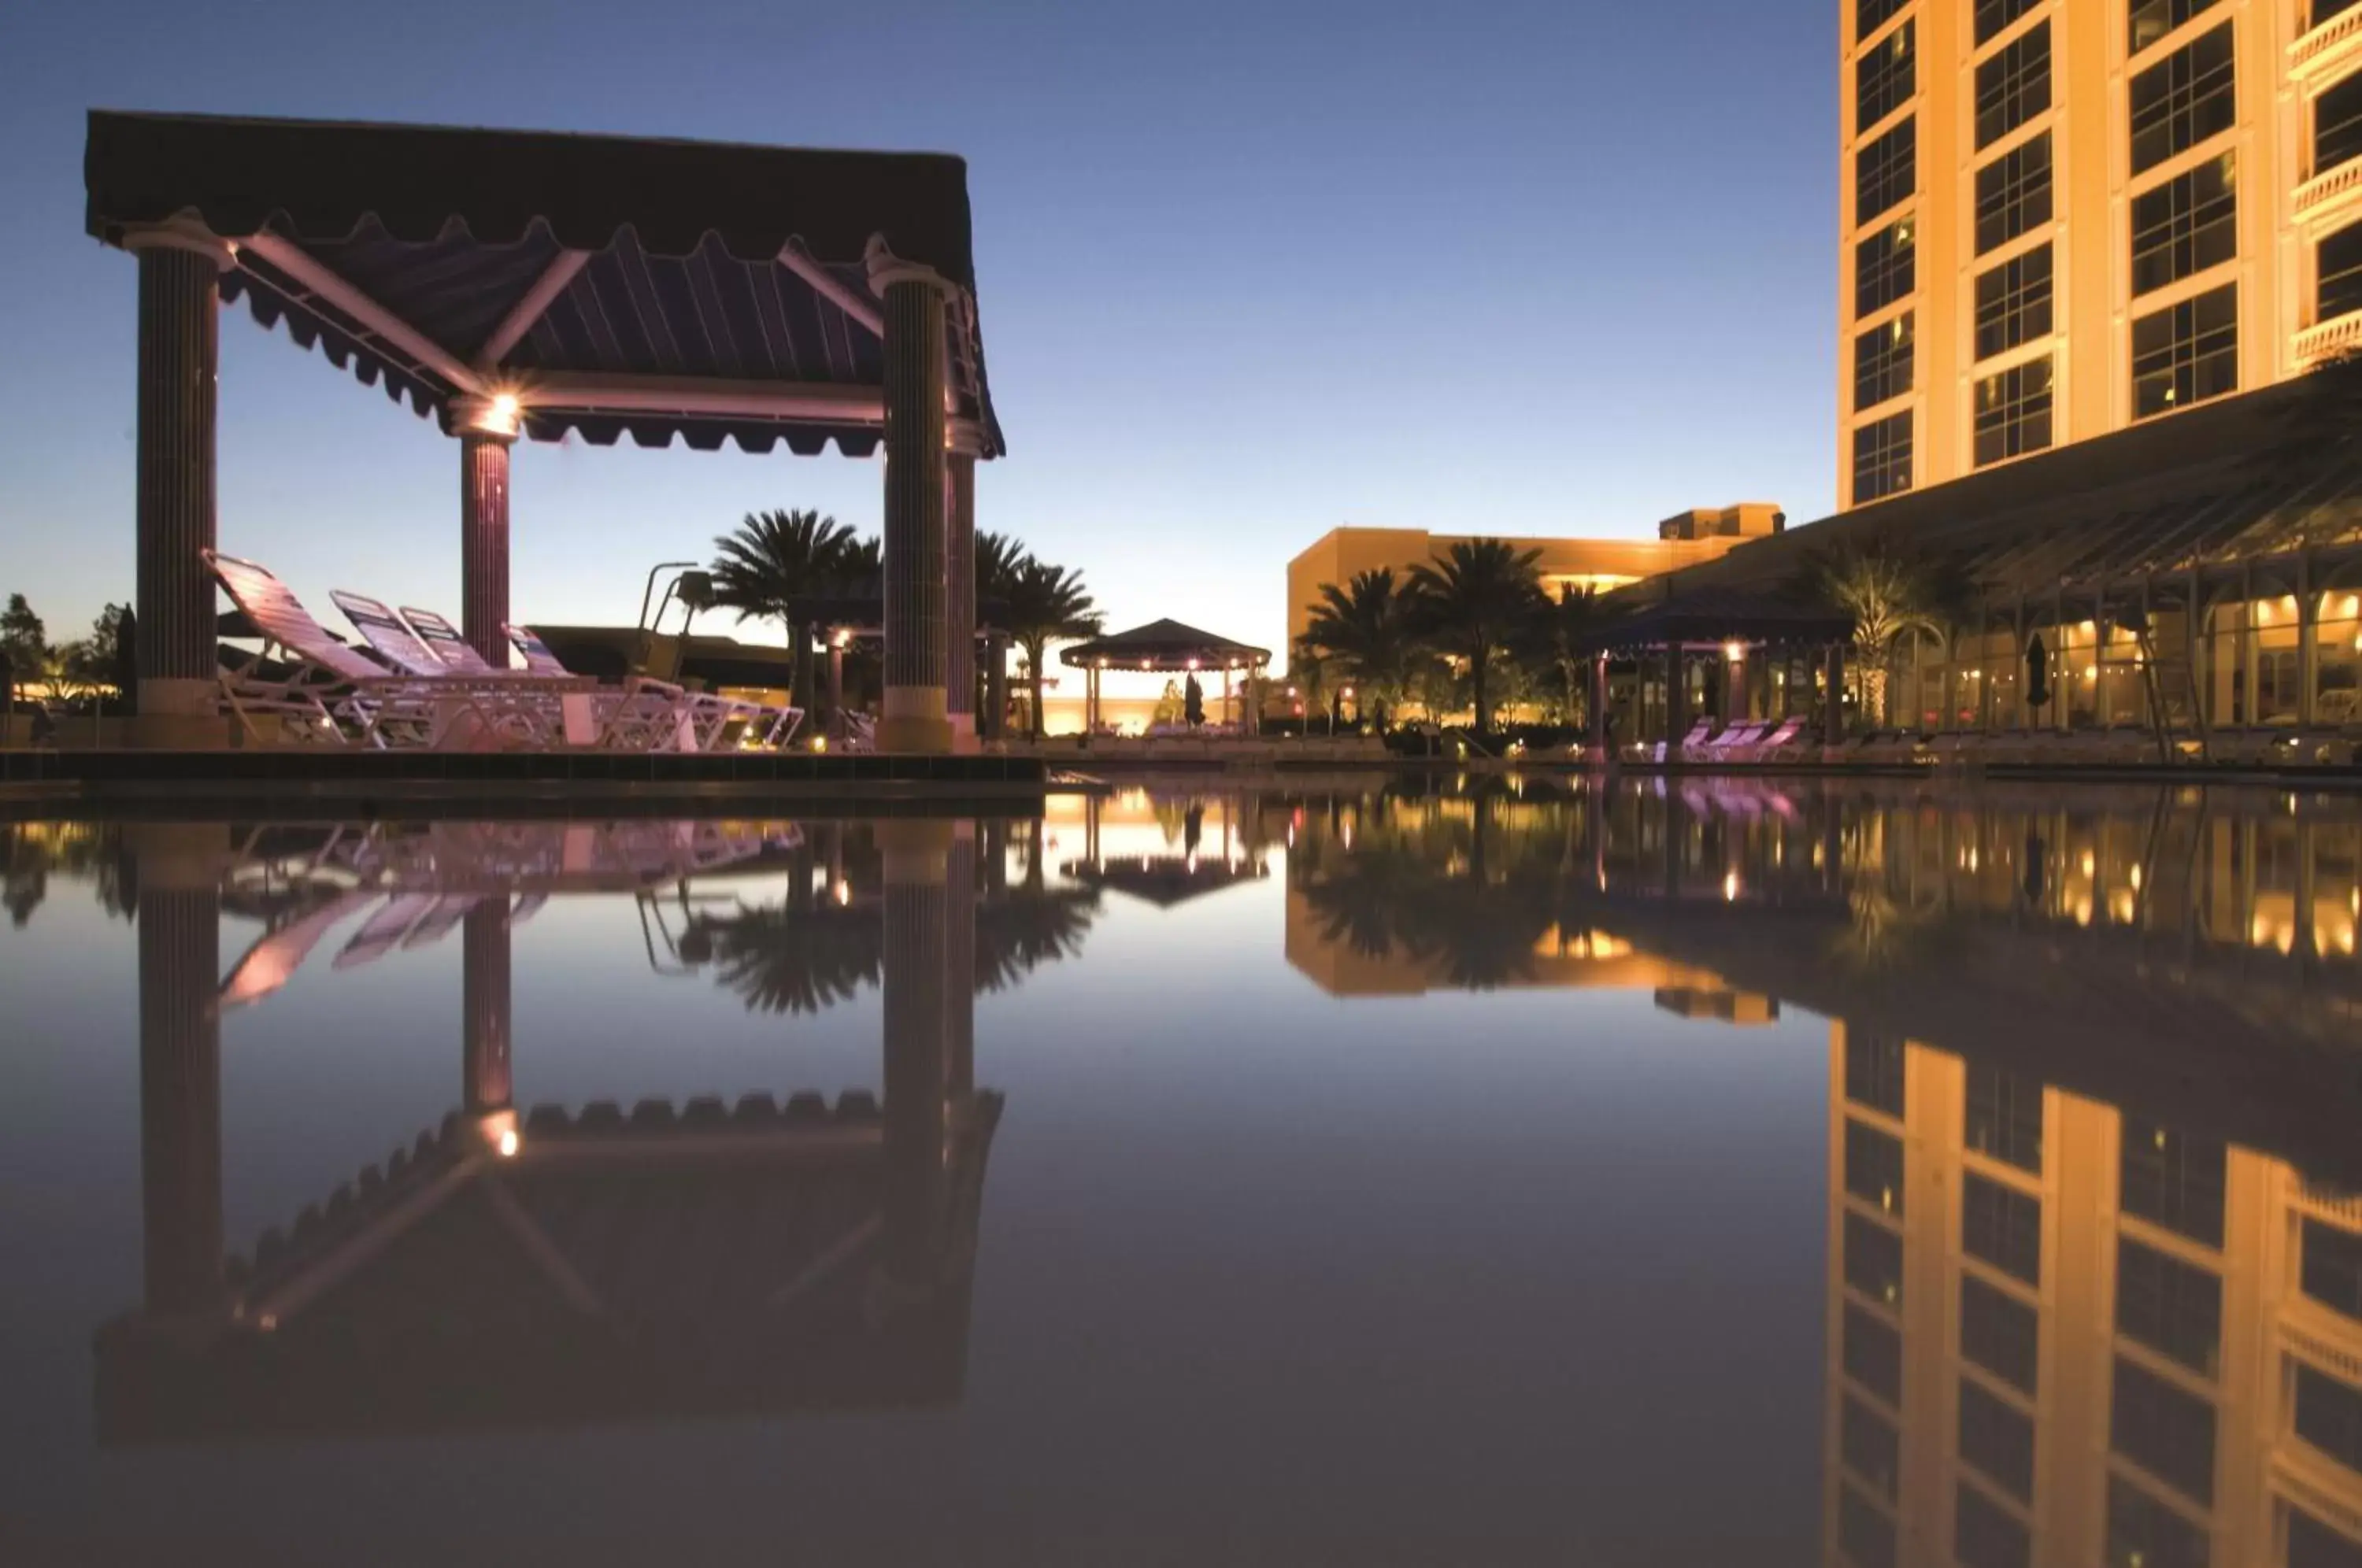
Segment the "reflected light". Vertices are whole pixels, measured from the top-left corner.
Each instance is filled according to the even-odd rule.
[[[849,881],[840,878],[834,885],[833,891],[834,900],[841,907],[849,905],[851,893]]]
[[[1722,884],[1722,894],[1726,902],[1736,902],[1740,888],[1740,880],[1738,873],[1735,869],[1727,872]]]

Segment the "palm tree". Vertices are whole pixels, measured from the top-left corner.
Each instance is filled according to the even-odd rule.
[[[1453,543],[1442,556],[1412,569],[1410,582],[1418,602],[1418,622],[1441,650],[1468,662],[1473,683],[1475,730],[1481,736],[1491,729],[1487,666],[1508,649],[1542,599],[1537,549],[1519,550],[1499,539],[1479,538]]]
[[[1343,589],[1324,583],[1301,641],[1341,667],[1358,687],[1366,704],[1374,703],[1381,727],[1386,707],[1400,703],[1417,650],[1411,615],[1413,605],[1408,590],[1397,587],[1392,569],[1383,568],[1356,573]]]
[[[738,621],[775,619],[785,628],[794,657],[795,699],[810,704],[810,630],[797,620],[796,602],[832,591],[857,569],[858,547],[852,529],[811,510],[773,511],[747,514],[734,534],[717,537],[712,569],[714,604],[737,611]]]
[[[1554,672],[1562,683],[1564,710],[1569,723],[1580,722],[1579,715],[1587,717],[1593,654],[1585,646],[1586,639],[1603,620],[1596,589],[1566,584],[1556,600],[1545,596],[1529,628],[1531,660],[1540,669]]]
[[[1018,574],[1029,553],[1014,536],[979,530],[974,536],[974,587],[979,604],[992,603],[1004,614],[1015,590]],[[982,717],[997,698],[1005,698],[1006,645],[996,638],[988,644],[992,659],[1001,663],[998,671],[988,661],[977,668],[983,689],[977,693],[977,712]],[[989,734],[999,735],[1003,713],[995,710]],[[1006,631],[995,622],[996,630]]]
[[[1086,636],[1097,633],[1104,622],[1078,571],[1051,565],[1028,555],[1018,564],[1006,592],[1008,632],[1027,654],[1032,699],[1032,737],[1042,739],[1044,668],[1047,645],[1052,638]]]
[[[1873,723],[1885,724],[1888,668],[1897,643],[1906,635],[1939,635],[1954,592],[1948,574],[1924,560],[1889,551],[1873,544],[1821,550],[1807,558],[1804,568],[1808,591],[1830,607],[1850,618],[1853,624],[1852,650],[1858,665],[1863,709]]]

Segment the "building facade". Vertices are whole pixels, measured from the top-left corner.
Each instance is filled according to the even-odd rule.
[[[2291,378],[2325,357],[2362,343],[2362,5],[2356,0],[1840,0],[1839,505],[1856,506]]]

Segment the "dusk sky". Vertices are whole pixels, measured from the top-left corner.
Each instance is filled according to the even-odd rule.
[[[1776,500],[1801,522],[1832,504],[1836,14],[1828,0],[1209,3],[807,5],[789,0],[170,5],[146,0],[24,0],[0,9],[0,592],[26,591],[61,641],[132,590],[135,262],[83,235],[83,113],[92,106],[414,121],[955,152],[967,158],[987,354],[1010,453],[980,478],[978,521],[1083,572],[1116,627],[1164,614],[1278,647],[1286,558],[1340,523],[1518,535],[1635,536],[1683,507]],[[270,565],[322,610],[331,586],[458,612],[458,460],[453,441],[248,317],[239,305],[222,323],[220,543]],[[650,564],[698,556],[749,509],[810,505],[871,533],[880,521],[882,466],[865,460],[520,444],[513,474],[513,605],[521,621],[630,623]]]

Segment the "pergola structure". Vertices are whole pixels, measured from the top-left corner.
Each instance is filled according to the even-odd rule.
[[[1100,675],[1109,669],[1194,674],[1220,671],[1225,723],[1230,722],[1233,673],[1250,673],[1269,665],[1271,651],[1194,628],[1169,619],[1161,619],[1124,632],[1069,646],[1059,656],[1066,666],[1086,670],[1086,729],[1095,734],[1099,726]]]
[[[1749,709],[1769,710],[1813,690],[1813,676],[1799,664],[1825,667],[1823,723],[1832,744],[1840,735],[1844,650],[1854,630],[1849,616],[1780,592],[1707,588],[1630,607],[1590,634],[1581,646],[1592,657],[1591,725],[1593,744],[1606,745],[1612,695],[1609,670],[1611,660],[1629,660],[1635,672],[1627,735],[1639,740],[1651,715],[1667,744],[1680,743],[1692,718],[1688,695],[1692,667],[1703,661],[1719,676],[1724,719],[1749,717]],[[1646,698],[1651,664],[1661,668],[1661,698],[1653,705]]]
[[[881,748],[944,752],[972,733],[974,465],[1004,451],[984,368],[964,161],[952,156],[783,149],[596,136],[93,111],[85,157],[88,233],[139,258],[138,648],[143,737],[152,745],[215,744],[215,591],[198,552],[214,545],[218,305],[244,299],[253,315],[438,423],[459,442],[463,634],[486,657],[506,663],[510,447],[518,436],[715,449],[730,439],[748,452],[885,454],[886,672]]]

